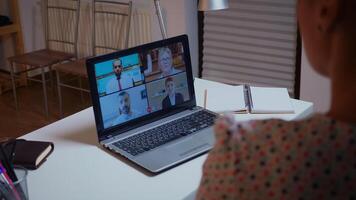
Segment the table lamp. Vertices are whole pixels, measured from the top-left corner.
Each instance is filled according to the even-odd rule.
[[[228,0],[201,0],[199,1],[198,10],[201,11],[206,11],[219,10],[228,8]],[[160,27],[161,32],[163,39],[166,39],[167,37],[167,33],[163,18],[162,11],[160,4],[160,0],[154,0],[154,3]]]
[[[216,10],[227,9],[228,7],[228,0],[201,0],[199,1],[198,10],[201,11],[209,11]]]

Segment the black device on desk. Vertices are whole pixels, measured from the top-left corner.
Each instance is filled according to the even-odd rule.
[[[196,105],[188,40],[187,35],[183,35],[163,40],[86,60],[98,137],[100,144],[114,152],[118,153],[153,173],[157,173],[170,168],[204,153],[212,148],[214,141],[212,126],[217,115]],[[146,68],[147,62],[142,60],[148,52],[152,60],[152,72],[141,71]],[[121,64],[121,70],[116,69],[117,62]],[[120,74],[120,78],[115,77],[116,71]]]

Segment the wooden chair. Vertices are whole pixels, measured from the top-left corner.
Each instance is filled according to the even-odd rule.
[[[92,27],[92,55],[94,56],[111,52],[126,48],[128,47],[130,26],[132,13],[132,3],[131,1],[127,3],[106,1],[94,0],[92,7],[92,14],[93,18]],[[86,58],[81,58],[77,60],[55,66],[57,79],[59,108],[60,116],[63,117],[62,88],[63,87],[80,90],[82,99],[83,101],[83,96],[82,92],[90,92],[89,89],[83,88],[82,79],[88,79],[85,62]],[[61,80],[61,74],[65,74],[79,78],[78,79],[78,86],[68,83],[73,80]]]
[[[43,4],[44,12],[43,12],[46,48],[28,53],[11,57],[8,59],[10,63],[10,70],[12,82],[15,105],[16,109],[18,109],[18,103],[15,83],[15,79],[19,77],[20,74],[39,69],[41,73],[41,79],[37,79],[32,77],[25,77],[29,80],[42,83],[45,115],[48,117],[48,107],[47,92],[45,72],[48,68],[52,85],[53,87],[52,66],[55,64],[75,58],[77,53],[75,52],[78,36],[78,24],[80,5],[80,0],[44,0]],[[18,71],[14,68],[16,64],[24,65],[27,69]],[[61,48],[61,51],[57,50]]]

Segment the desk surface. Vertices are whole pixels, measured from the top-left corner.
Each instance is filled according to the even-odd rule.
[[[190,161],[156,176],[149,176],[126,160],[118,156],[114,156],[102,148],[98,145],[93,112],[91,107],[80,112],[28,134],[22,137],[26,139],[51,141],[55,143],[55,148],[53,153],[43,165],[38,169],[29,173],[28,180],[29,195],[31,200],[54,200],[73,199],[77,200],[106,199],[142,199],[167,200],[184,199],[198,187],[201,176],[201,167],[207,155],[204,155]],[[295,100],[291,100],[297,113],[284,115],[257,115],[251,114],[235,115],[238,120],[269,118],[273,117],[288,120],[307,116],[312,113],[313,104],[306,102]],[[198,105],[202,105],[204,89],[217,86],[212,82],[198,79],[195,82],[195,87]]]

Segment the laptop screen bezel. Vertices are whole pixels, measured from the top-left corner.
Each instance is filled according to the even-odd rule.
[[[101,141],[112,137],[144,125],[174,114],[182,111],[196,106],[196,101],[194,89],[194,82],[193,78],[190,54],[189,46],[188,37],[187,35],[181,35],[179,36],[143,45],[112,53],[91,58],[86,61],[88,75],[91,94],[96,126],[98,134],[99,141]],[[135,53],[140,53],[150,49],[154,49],[170,45],[176,43],[182,43],[184,52],[184,59],[186,70],[190,99],[182,104],[173,106],[167,109],[154,112],[146,115],[121,124],[112,127],[104,128],[100,104],[100,98],[98,93],[96,76],[95,71],[95,64],[115,59],[121,57],[129,55]]]

